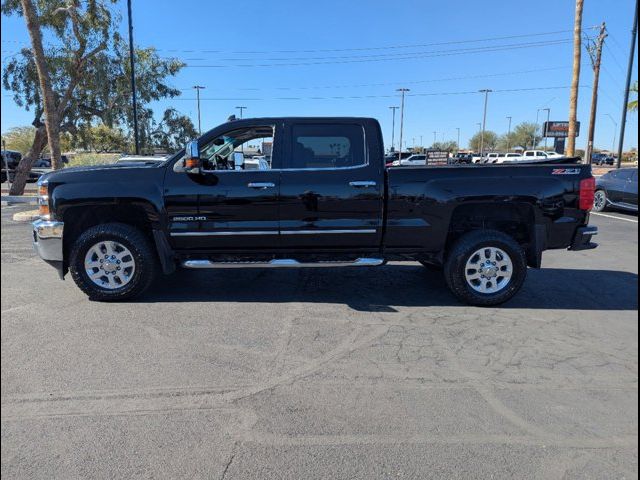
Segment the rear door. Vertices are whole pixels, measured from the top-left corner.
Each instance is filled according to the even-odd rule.
[[[624,170],[617,170],[611,171],[608,175],[609,177],[606,184],[607,195],[610,201],[617,203],[623,202],[624,194],[627,183],[628,177]]]
[[[280,219],[281,245],[288,249],[341,250],[370,250],[379,249],[382,236],[384,177],[382,143],[377,123],[342,120],[301,120],[294,120],[286,125],[288,144],[286,148],[285,162],[280,179]]]
[[[623,202],[629,204],[637,206],[638,204],[638,172],[636,169],[635,171],[631,170],[630,172],[632,172],[627,181],[625,187]]]

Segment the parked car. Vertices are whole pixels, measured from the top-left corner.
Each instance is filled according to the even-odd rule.
[[[496,163],[500,164],[507,163],[516,163],[519,161],[523,160],[523,158],[521,154],[513,152],[508,152],[503,155]]]
[[[110,301],[130,299],[148,289],[158,269],[170,274],[178,266],[193,269],[255,267],[365,267],[382,265],[389,261],[415,261],[443,268],[446,283],[457,298],[472,305],[497,305],[513,297],[521,288],[529,267],[540,268],[545,249],[585,250],[597,247],[591,240],[598,228],[587,225],[595,187],[590,166],[577,163],[489,168],[479,177],[477,169],[457,166],[384,168],[381,130],[377,120],[366,118],[287,118],[239,119],[212,129],[165,162],[138,166],[118,165],[65,169],[45,175],[39,183],[41,219],[33,224],[34,249],[64,277],[68,270],[78,286],[92,299]],[[230,159],[239,145],[265,137],[274,138],[272,162],[269,170],[235,170]]]
[[[265,156],[256,156],[256,157],[248,158],[244,159],[243,164],[243,170],[270,170],[269,164]]]
[[[490,152],[485,154],[484,161],[483,163],[491,164],[496,162],[500,157],[501,155],[503,156],[505,155],[498,152]]]
[[[477,153],[473,153],[472,156],[472,163],[475,164],[484,163],[482,162],[486,159]]]
[[[386,166],[394,166],[393,163],[398,161],[399,153],[397,152],[388,152],[384,157],[384,161]],[[411,152],[403,152],[399,155],[401,159],[406,159],[413,155]]]
[[[460,164],[469,164],[473,163],[473,155],[470,153],[463,153],[457,152],[459,153],[454,154],[452,158],[454,165],[455,163]]]
[[[604,165],[614,165],[615,161],[614,157],[603,153],[593,153],[591,157],[591,160],[592,164],[601,166]]]
[[[20,152],[9,150],[1,150],[1,182],[5,182],[8,180],[13,181],[13,172],[22,158],[22,154]]]
[[[594,211],[599,212],[611,207],[632,211],[638,211],[638,168],[625,168],[610,171],[596,180],[596,190],[594,200]]]
[[[22,153],[15,151],[6,150],[2,151],[1,170],[1,176],[0,181],[3,183],[8,181],[13,182],[15,174],[15,170],[22,159]],[[47,171],[45,170],[37,168],[32,168],[32,170],[28,172],[27,182],[32,183],[37,182],[41,175]]]
[[[426,154],[414,154],[405,159],[400,160],[395,160],[389,164],[386,164],[386,166],[391,166],[395,167],[400,166],[426,166]]]

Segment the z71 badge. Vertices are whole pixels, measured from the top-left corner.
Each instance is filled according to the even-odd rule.
[[[578,175],[582,172],[580,168],[558,168],[560,169],[556,169],[552,170],[552,175]]]

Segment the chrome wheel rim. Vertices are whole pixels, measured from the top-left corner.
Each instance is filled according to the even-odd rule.
[[[467,261],[465,267],[465,278],[469,286],[477,292],[485,294],[490,294],[498,292],[502,290],[510,283],[513,273],[513,264],[511,259],[507,253],[503,250],[495,247],[483,247],[472,254]]]
[[[110,290],[121,288],[128,284],[132,279],[135,272],[135,261],[133,255],[129,249],[119,242],[113,241],[101,241],[92,246],[86,253],[84,263],[86,273],[89,279],[96,285],[102,288]]]
[[[603,207],[606,200],[605,201],[605,196],[604,192],[600,191],[595,192],[594,203],[594,208],[599,209]]]

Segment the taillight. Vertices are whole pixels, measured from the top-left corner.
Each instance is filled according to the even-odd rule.
[[[596,184],[595,178],[592,177],[581,180],[580,184],[579,199],[579,210],[589,211],[593,208],[595,192]]]

